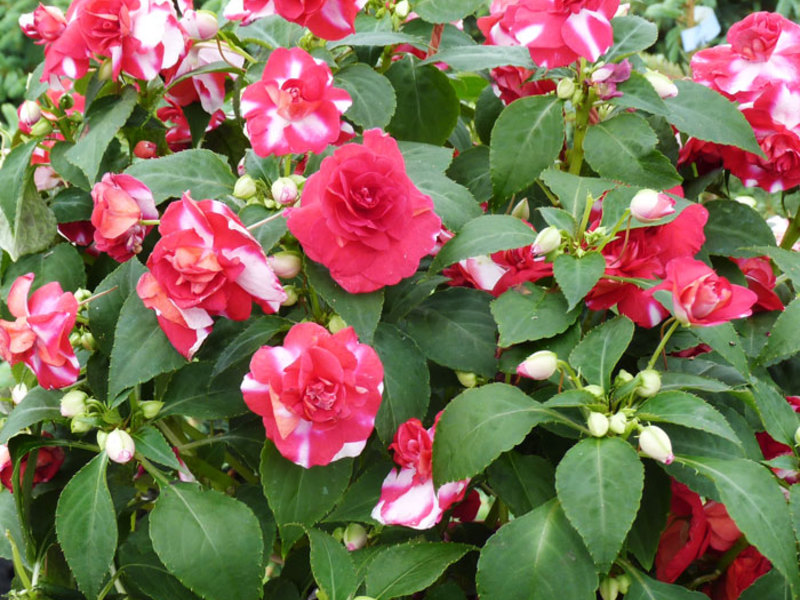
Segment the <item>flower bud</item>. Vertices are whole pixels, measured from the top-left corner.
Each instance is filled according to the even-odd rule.
[[[661,377],[659,372],[653,369],[645,369],[638,374],[639,384],[635,392],[640,396],[647,398],[651,397],[658,393],[661,387]]]
[[[180,25],[189,37],[196,40],[207,40],[212,38],[217,34],[218,28],[218,21],[215,14],[206,10],[192,10],[190,9],[185,11],[180,21]]]
[[[125,431],[121,429],[116,429],[108,433],[105,443],[105,450],[108,455],[110,460],[122,464],[129,462],[133,458],[135,450],[135,443],[129,434]]]
[[[639,443],[641,452],[650,457],[667,465],[671,464],[674,460],[670,438],[664,430],[659,427],[650,425],[642,428],[639,433]]]
[[[796,445],[800,446],[800,427],[799,425],[794,434],[794,438]],[[13,396],[13,389],[12,391],[12,398]]]
[[[86,414],[87,410],[86,400],[88,399],[88,394],[79,390],[72,390],[63,395],[60,401],[60,412],[63,417],[71,418]]]
[[[244,174],[236,181],[233,192],[234,196],[243,200],[251,198],[256,194],[257,190],[256,182],[251,176]]]
[[[141,140],[135,145],[133,153],[137,157],[141,159],[151,159],[157,157],[157,144],[148,140]]]
[[[78,288],[74,293],[75,298],[78,303],[84,302],[84,301],[89,299],[92,295],[91,291],[85,288]]]
[[[151,419],[155,418],[163,407],[165,403],[158,401],[152,400],[150,401],[144,401],[139,404],[141,410],[143,415],[147,419]]]
[[[367,531],[363,526],[357,523],[350,523],[345,529],[343,533],[343,542],[348,551],[354,551],[362,548],[366,545],[367,539]]]
[[[410,11],[410,8],[408,0],[402,0],[396,4],[394,10],[395,13],[399,18],[404,19],[407,17]]]
[[[284,291],[286,294],[286,298],[282,303],[281,301],[281,306],[290,307],[296,304],[299,298],[296,287],[292,285],[283,286]]]
[[[643,223],[649,223],[654,222],[675,212],[675,201],[667,195],[651,189],[642,189],[635,195],[631,201],[630,208],[632,216],[637,220]]]
[[[92,333],[88,331],[84,331],[81,335],[81,346],[86,350],[90,352],[96,350],[96,341]]]
[[[41,119],[30,128],[30,134],[35,137],[43,137],[47,135],[52,132],[52,126],[50,122],[46,119]]]
[[[528,200],[527,198],[523,198],[514,206],[511,212],[511,216],[513,216],[522,220],[526,221],[530,219],[530,210]]]
[[[614,380],[614,386],[619,387],[634,380],[634,376],[625,369],[621,369],[617,374]]]
[[[616,579],[612,578],[606,578],[601,583],[599,589],[600,595],[603,600],[615,600],[619,594],[619,585]]]
[[[79,415],[72,418],[70,422],[70,429],[73,434],[80,434],[88,432],[96,426],[96,421],[93,419],[84,415]]]
[[[534,353],[527,357],[523,362],[519,364],[516,371],[518,375],[537,380],[545,380],[552,376],[556,371],[558,364],[558,357],[554,352],[547,350],[542,350]]]
[[[630,577],[625,573],[617,576],[616,580],[619,586],[619,592],[624,595],[624,594],[628,593],[631,583]]]
[[[298,188],[296,183],[292,178],[286,177],[281,177],[274,182],[271,187],[271,193],[274,200],[282,205],[290,205],[294,203],[298,196]]]
[[[547,254],[558,248],[561,244],[561,235],[558,229],[553,226],[549,226],[538,233],[532,247],[534,254]]]
[[[735,201],[741,204],[743,204],[752,208],[757,208],[757,203],[756,199],[752,196],[748,195],[739,195],[734,198]]]
[[[108,433],[102,430],[98,430],[96,435],[97,443],[101,451],[105,449],[106,439],[107,441]]]
[[[455,372],[458,379],[462,386],[466,388],[474,388],[477,384],[477,375],[472,372],[468,372],[460,371],[456,370]]]
[[[628,421],[627,416],[622,412],[618,412],[612,416],[608,418],[609,426],[610,431],[619,435],[624,434],[627,427]]]
[[[11,397],[14,404],[17,405],[27,396],[28,390],[26,384],[22,383],[18,383],[11,388]]]
[[[595,384],[591,384],[583,387],[582,389],[587,392],[591,394],[596,398],[601,400],[605,398],[605,390],[600,386]]]
[[[99,80],[104,81],[108,81],[112,80],[113,74],[113,66],[110,58],[101,64],[98,69],[97,74]]]
[[[571,99],[575,92],[576,88],[574,80],[570,78],[563,78],[558,82],[556,90],[558,98],[564,100]]]
[[[609,421],[606,415],[598,412],[592,411],[587,420],[587,425],[590,432],[594,437],[604,437],[607,433],[609,429]]]
[[[267,262],[278,277],[285,279],[292,279],[298,275],[302,267],[302,261],[299,255],[293,252],[283,251],[285,252],[279,252],[271,256],[267,257]]]
[[[328,330],[333,334],[335,334],[347,327],[347,324],[342,317],[335,313],[330,319],[328,325]]]
[[[73,331],[68,338],[71,346],[76,347],[81,346],[81,334],[77,331]]]
[[[75,101],[72,95],[68,93],[64,93],[66,94],[61,95],[58,101],[59,107],[63,110],[68,110],[74,107]]]
[[[661,98],[668,98],[678,96],[678,88],[669,77],[657,71],[647,69],[644,75],[645,77],[653,87]]]
[[[41,119],[42,114],[39,106],[35,101],[26,100],[18,107],[18,116],[20,124],[21,124],[27,127],[31,127]]]

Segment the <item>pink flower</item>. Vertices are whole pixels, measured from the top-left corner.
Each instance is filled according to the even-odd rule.
[[[242,95],[241,110],[246,122],[246,129],[254,150],[259,156],[280,155],[309,152],[320,153],[340,136],[341,116],[352,104],[350,96],[346,91],[333,86],[333,77],[329,68],[324,62],[315,60],[310,54],[299,48],[277,48],[270,55],[261,79],[247,87]]]
[[[165,122],[171,122],[172,124],[167,130],[165,138],[171,151],[176,152],[190,148],[192,141],[190,126],[181,106],[173,99],[168,94],[165,98],[168,105],[158,109],[156,113],[159,119]],[[211,118],[205,132],[209,132],[220,126],[225,120],[225,114],[221,109],[212,114]]]
[[[776,277],[767,257],[755,257],[751,258],[732,258],[744,275],[748,288],[757,294],[758,299],[753,310],[763,310],[768,311],[785,309],[783,303],[774,291],[776,283]]]
[[[305,185],[300,207],[289,210],[288,226],[310,258],[328,267],[334,280],[351,293],[370,292],[396,283],[415,272],[422,258],[432,250],[441,227],[441,219],[434,213],[432,200],[416,188],[405,172],[404,160],[394,139],[374,128],[364,133],[364,143],[345,145],[323,160],[320,170],[309,178]]]
[[[65,455],[62,448],[55,446],[45,446],[38,449],[33,484],[45,483],[51,480],[59,470],[64,461]],[[14,491],[12,481],[14,465],[7,447],[4,443],[0,448],[0,483],[10,491]],[[23,480],[30,454],[26,454],[20,461],[19,478]],[[43,433],[42,437],[51,437],[48,433]]]
[[[630,208],[632,216],[637,220],[644,223],[654,222],[675,212],[675,201],[666,194],[657,192],[650,189],[643,189],[636,194],[631,201]]]
[[[257,19],[277,13],[285,19],[308,28],[313,34],[327,40],[338,40],[355,31],[354,24],[356,14],[366,4],[366,0],[230,0],[223,13],[228,20],[241,20],[244,25],[250,24]]]
[[[535,72],[524,68],[513,66],[503,66],[492,69],[491,76],[494,83],[495,92],[506,105],[522,97],[547,94],[556,89],[556,84],[553,80],[545,79],[529,80]]]
[[[159,219],[152,192],[139,180],[129,175],[106,173],[101,180],[93,188],[91,194],[94,204],[91,220],[94,227],[94,240],[98,250],[106,253],[119,262],[124,262],[141,251],[144,238],[153,226],[142,225],[139,221]]]
[[[218,24],[216,16],[211,12],[203,10],[197,11],[190,9],[183,12],[180,22],[182,28],[186,35],[195,40],[207,40],[215,37],[218,30]]]
[[[744,287],[732,284],[725,278],[719,276],[703,262],[686,257],[673,259],[666,266],[666,277],[663,283],[657,286],[652,290],[665,289],[672,293],[673,311],[676,318],[685,325],[709,326],[718,325],[733,319],[749,316],[753,305],[757,300],[756,294]]]
[[[171,203],[160,220],[159,231],[162,237],[156,244],[147,261],[147,266],[170,300],[180,309],[199,308],[211,315],[222,315],[234,320],[245,320],[251,315],[251,303],[255,302],[267,313],[276,312],[287,295],[269,266],[263,248],[244,226],[237,216],[222,202],[211,200],[194,201],[186,192],[180,201]]]
[[[367,345],[359,343],[353,329],[349,327],[333,334],[317,324],[306,322],[292,326],[281,347],[262,346],[254,355],[242,385],[244,400],[252,411],[262,416],[266,434],[284,457],[303,467],[325,465],[342,458],[360,455],[373,429],[383,390],[383,367],[376,352]]]
[[[73,293],[64,292],[57,281],[46,284],[33,293],[28,300],[28,294],[35,278],[32,272],[17,278],[11,286],[7,304],[9,310],[16,320],[12,322],[0,320],[0,356],[12,365],[23,362],[34,372],[41,386],[47,389],[62,388],[76,382],[79,372],[79,364],[68,338],[76,320],[78,304]]]
[[[235,74],[224,72],[205,73],[200,75],[196,75],[172,85],[172,82],[190,72],[205,66],[222,61],[240,67],[244,64],[244,59],[241,55],[232,51],[226,42],[201,42],[192,44],[185,55],[175,69],[171,69],[165,83],[169,86],[168,97],[182,107],[199,100],[204,110],[210,114],[214,114],[222,108],[225,98],[225,89],[226,81],[237,78]]]
[[[438,489],[434,487],[432,475],[432,456],[431,452],[436,425],[425,431],[419,419],[411,419],[400,426],[390,447],[394,452],[394,460],[401,468],[391,470],[382,484],[380,500],[371,513],[372,518],[383,524],[401,525],[421,530],[431,528],[439,522],[445,510],[462,499],[469,483],[467,479],[442,485]]]
[[[55,6],[46,6],[40,3],[38,7],[32,12],[22,14],[19,18],[19,25],[25,35],[32,39],[38,44],[50,43],[56,40],[62,33],[67,26],[67,22],[64,14],[61,9]]]
[[[248,0],[246,8],[244,0],[230,0],[223,11],[223,15],[226,19],[234,21],[240,21],[243,26],[248,25],[259,19],[276,14],[274,5],[272,0]]]

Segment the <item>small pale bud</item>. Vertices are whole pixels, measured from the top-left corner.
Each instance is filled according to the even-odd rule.
[[[625,573],[624,573],[616,577],[617,583],[618,581],[619,589],[620,593],[624,595],[624,594],[628,593],[631,583],[630,577]]]
[[[135,443],[129,434],[125,431],[121,429],[116,429],[108,434],[105,443],[105,450],[108,455],[110,460],[122,464],[129,462],[133,458],[135,450]]]
[[[78,288],[74,293],[75,298],[77,302],[81,303],[88,299],[92,296],[92,292],[90,290],[83,288]]]
[[[533,244],[532,249],[535,254],[547,254],[558,248],[561,244],[561,234],[557,228],[553,226],[549,226],[539,232]]]
[[[19,383],[11,388],[11,396],[12,400],[15,405],[19,404],[27,395],[28,391],[27,385],[23,383]]]
[[[609,428],[612,432],[620,435],[625,433],[627,427],[628,421],[627,417],[623,412],[619,412],[608,418],[609,424]]]
[[[283,286],[284,291],[286,294],[286,298],[281,304],[281,306],[290,307],[296,304],[299,298],[298,292],[296,287],[292,285]]]
[[[157,144],[148,140],[141,140],[135,145],[133,153],[137,157],[141,159],[151,159],[157,157]]]
[[[108,433],[102,430],[98,430],[96,435],[97,443],[101,451],[105,449],[106,439],[107,441]]]
[[[799,425],[794,434],[794,438],[796,445],[800,446],[800,427]],[[13,392],[12,390],[12,394],[13,396]]]
[[[466,388],[474,388],[477,384],[477,375],[472,372],[457,371],[455,372],[458,379],[462,386]]]
[[[614,381],[614,385],[618,387],[634,380],[634,376],[625,369],[621,369],[616,376]]]
[[[739,195],[734,198],[735,201],[741,204],[743,204],[752,208],[757,208],[757,203],[756,199],[752,196],[746,195]]]
[[[659,427],[651,425],[641,428],[639,435],[639,443],[641,451],[646,455],[667,465],[671,464],[674,460],[670,438],[664,430]]]
[[[40,120],[42,115],[39,105],[35,101],[25,100],[20,106],[18,110],[18,116],[20,123],[28,127],[32,126]]]
[[[63,395],[60,401],[60,412],[63,417],[72,418],[86,413],[87,409],[86,401],[88,398],[88,394],[79,390],[72,390]]]
[[[609,421],[605,414],[592,411],[587,420],[587,426],[591,434],[595,437],[604,437],[607,433],[609,429]]]
[[[88,331],[86,331],[81,334],[81,346],[88,351],[94,351],[96,348],[96,341],[92,333]]]
[[[257,192],[257,188],[255,180],[250,175],[244,174],[236,182],[233,193],[234,196],[241,199],[246,200],[254,196]]]
[[[601,64],[592,72],[591,77],[591,81],[594,83],[603,82],[607,80],[610,76],[614,74],[615,68],[615,64]]]
[[[152,400],[150,401],[146,401],[140,402],[140,406],[143,416],[147,419],[151,419],[155,418],[163,407],[164,403],[159,401]]]
[[[212,38],[217,34],[218,28],[218,21],[215,14],[206,10],[192,10],[190,9],[185,11],[180,21],[181,25],[188,36],[196,40],[207,40]]]
[[[52,125],[47,119],[41,119],[32,126],[30,132],[32,136],[37,137],[43,137],[47,135],[52,132]]]
[[[558,98],[564,100],[571,99],[575,92],[576,88],[574,80],[570,78],[564,78],[559,81],[556,89]]]
[[[343,533],[343,542],[348,551],[354,551],[362,548],[366,545],[367,539],[367,531],[363,526],[357,523],[350,523],[345,529]]]
[[[110,81],[113,76],[113,66],[110,58],[101,64],[97,72],[98,79],[102,81]]]
[[[631,214],[637,220],[644,223],[654,222],[675,212],[675,201],[667,195],[651,189],[642,189],[633,198],[630,205]]]
[[[522,220],[528,221],[530,218],[530,210],[528,200],[527,198],[523,198],[514,206],[511,212],[511,215]]]
[[[620,591],[619,584],[615,578],[606,578],[601,583],[599,589],[602,600],[616,600]]]
[[[96,424],[95,420],[84,415],[79,415],[72,418],[70,422],[70,429],[72,433],[77,434],[85,433],[94,428]]]
[[[545,380],[552,376],[556,371],[558,364],[558,357],[554,352],[547,350],[542,350],[534,353],[527,357],[523,362],[518,365],[516,372],[521,376],[537,380]]]
[[[72,347],[76,347],[81,346],[81,335],[78,331],[74,331],[69,335],[68,339]]]
[[[298,275],[302,267],[302,261],[299,255],[293,252],[283,251],[285,252],[279,252],[267,258],[268,263],[277,276],[284,279],[292,279]]]
[[[583,387],[582,389],[587,392],[593,395],[596,399],[601,399],[605,398],[605,390],[600,386],[595,384],[591,384]]]
[[[405,19],[408,15],[410,11],[410,6],[408,0],[402,0],[396,4],[394,11],[397,16],[402,19]]]
[[[651,397],[658,393],[661,387],[661,377],[659,372],[653,369],[648,369],[641,371],[638,375],[639,381],[639,385],[636,390],[636,393],[641,396],[647,398]]]
[[[274,182],[271,187],[271,193],[274,200],[282,205],[290,205],[294,203],[298,196],[298,188],[296,183],[292,178],[286,177],[281,177]]]
[[[677,96],[679,91],[674,82],[667,76],[657,71],[647,69],[644,75],[662,99]]]
[[[335,313],[330,319],[328,324],[328,328],[331,333],[335,334],[347,327],[347,324],[342,317]]]

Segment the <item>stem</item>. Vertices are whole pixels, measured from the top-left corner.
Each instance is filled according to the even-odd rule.
[[[592,105],[591,90],[583,82],[584,76],[587,66],[587,59],[581,58],[578,82],[584,89],[584,97],[581,105],[577,108],[575,122],[575,129],[573,141],[573,148],[570,155],[569,173],[579,175],[581,170],[584,158],[583,144],[588,127],[590,113]]]
[[[274,220],[283,215],[284,211],[285,210],[281,210],[281,211],[248,226],[247,227],[248,231],[251,231],[268,223]]]
[[[647,365],[647,369],[652,369],[654,366],[658,358],[664,350],[666,344],[672,335],[680,324],[680,323],[676,318],[670,327],[662,338],[658,346],[654,352],[652,356]]]
[[[606,245],[615,239],[617,233],[626,219],[628,219],[627,230],[630,231],[630,210],[628,207],[625,211],[620,218],[615,224],[612,229],[609,233],[607,240],[597,247],[597,251],[601,251]]]
[[[579,248],[583,240],[584,234],[589,223],[589,219],[591,215],[591,211],[594,203],[591,194],[587,194],[586,203],[584,208],[584,212],[579,228],[577,243],[577,245]]]
[[[779,246],[784,249],[791,250],[793,245],[800,237],[800,206],[794,217],[789,221],[787,229]]]
[[[114,286],[107,290],[94,295],[79,303],[79,308],[89,304],[89,303],[118,289],[119,286]]]
[[[561,205],[558,199],[543,183],[540,179],[537,179],[536,182],[540,188],[549,200],[554,207],[560,207]]]
[[[139,224],[145,226],[156,226],[160,225],[160,220],[158,219],[143,219],[139,221]]]
[[[33,591],[33,587],[23,563],[22,558],[17,545],[11,534],[10,530],[6,530],[5,535],[9,542],[12,550],[12,560],[14,567],[15,574],[19,577],[24,587],[28,591]]]
[[[433,56],[438,50],[441,40],[444,29],[444,24],[440,23],[435,25],[434,25],[431,36],[431,39],[428,52],[426,58]]]
[[[617,259],[608,266],[612,267],[621,261],[625,254],[629,240],[631,230],[630,226],[632,218],[629,215],[628,219],[627,224],[623,246]]]
[[[139,455],[139,462],[143,467],[160,485],[164,485],[168,486],[171,484],[170,480],[165,477],[160,471],[145,458]]]

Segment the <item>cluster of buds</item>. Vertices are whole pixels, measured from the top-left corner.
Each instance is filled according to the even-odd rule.
[[[631,580],[627,574],[621,574],[614,578],[610,577],[605,578],[601,583],[599,589],[600,596],[604,600],[615,600],[620,594],[625,595],[628,591],[631,584]]]
[[[634,417],[635,409],[624,408],[613,414],[606,414],[594,411],[590,412],[587,421],[587,428],[594,437],[603,437],[610,433],[622,436],[627,436],[638,423],[638,420]]]

